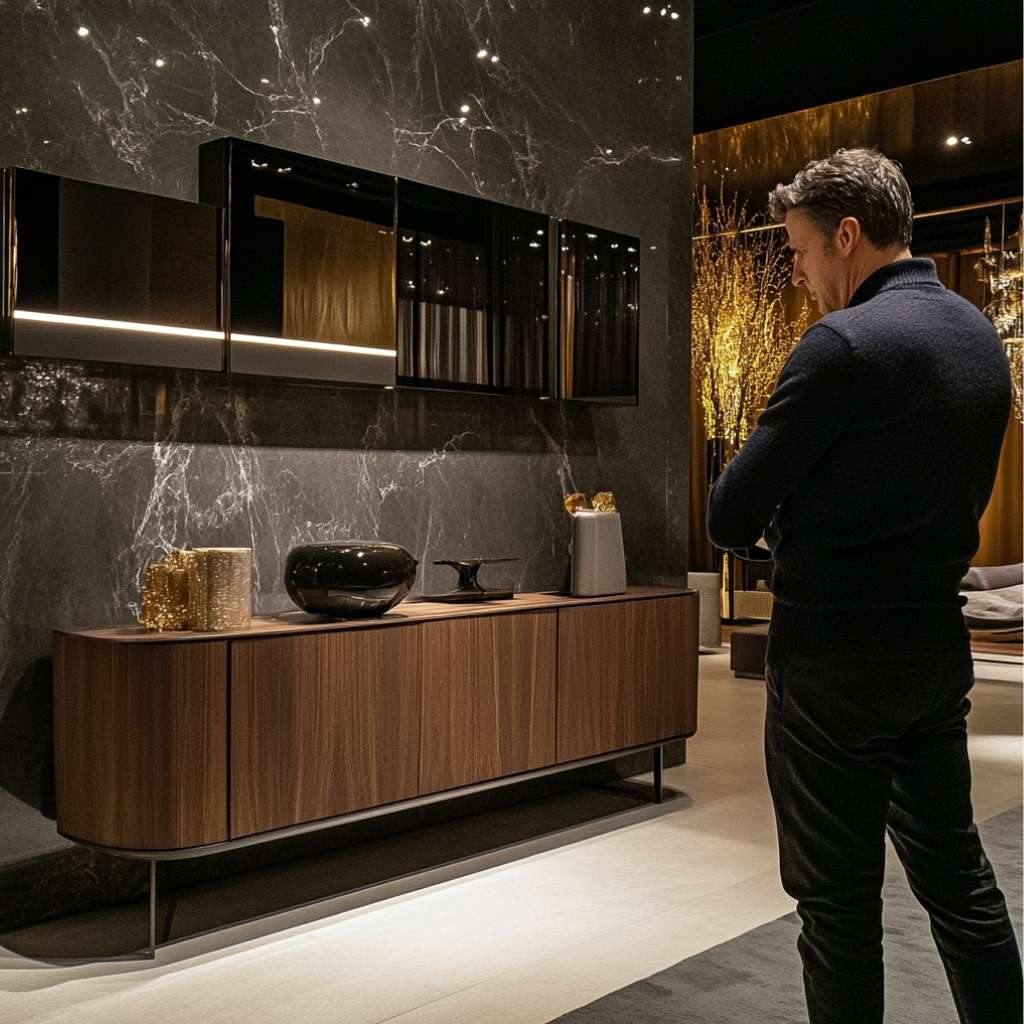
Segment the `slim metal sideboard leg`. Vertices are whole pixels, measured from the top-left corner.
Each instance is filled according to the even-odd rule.
[[[149,889],[149,944],[148,955],[149,959],[155,959],[156,945],[157,889],[156,860],[151,858],[150,862]]]
[[[653,762],[655,802],[659,803],[663,802],[663,783],[662,779],[663,775],[664,746],[660,745],[653,749]]]

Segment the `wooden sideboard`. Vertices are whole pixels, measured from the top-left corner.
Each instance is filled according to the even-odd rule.
[[[407,601],[376,620],[329,621],[297,613],[255,620],[248,629],[219,633],[148,633],[137,626],[55,633],[54,708],[58,831],[71,839],[133,856],[195,855],[360,813],[445,794],[690,736],[696,730],[698,605],[695,591],[636,587],[617,597],[579,599],[548,594],[520,594],[511,600],[466,606]]]

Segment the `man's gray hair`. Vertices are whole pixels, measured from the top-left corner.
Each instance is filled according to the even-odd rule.
[[[779,184],[769,194],[769,214],[776,223],[782,223],[788,210],[796,208],[803,209],[830,241],[844,217],[855,217],[867,238],[880,249],[898,243],[909,246],[912,238],[913,210],[910,189],[899,165],[875,149],[838,149],[833,156],[808,163],[789,185]]]

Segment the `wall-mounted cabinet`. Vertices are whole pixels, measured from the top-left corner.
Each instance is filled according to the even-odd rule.
[[[19,168],[4,170],[4,305],[9,317],[10,344],[12,354],[216,370],[224,369],[224,342],[219,323],[219,210],[211,206],[79,181]]]
[[[617,404],[637,404],[639,379],[639,239],[565,220],[558,224],[559,365],[558,369],[559,397]]]
[[[639,240],[494,202],[241,140],[225,137],[199,147],[199,204],[15,169],[3,171],[4,320],[11,354],[135,363],[349,384],[426,388],[625,404],[638,402],[639,338]]]
[[[539,214],[400,179],[398,183],[398,382],[410,386],[540,395],[548,393],[549,365],[548,217]]]
[[[221,139],[200,146],[200,198],[225,207],[226,296],[229,369],[239,373],[393,386],[395,379],[395,178],[235,139]]]

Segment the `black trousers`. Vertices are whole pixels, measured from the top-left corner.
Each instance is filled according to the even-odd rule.
[[[1004,902],[973,822],[965,722],[974,675],[968,642],[911,654],[872,653],[847,657],[783,653],[774,637],[769,646],[767,672],[766,760],[778,831],[782,882],[787,893],[797,900],[802,926],[798,947],[803,963],[806,1000],[811,1024],[881,1024],[883,1015],[882,902],[886,829],[891,837],[914,893],[928,914],[962,1024],[1020,1024],[1022,989],[1020,956]],[[940,1022],[923,1007],[923,1020]]]

